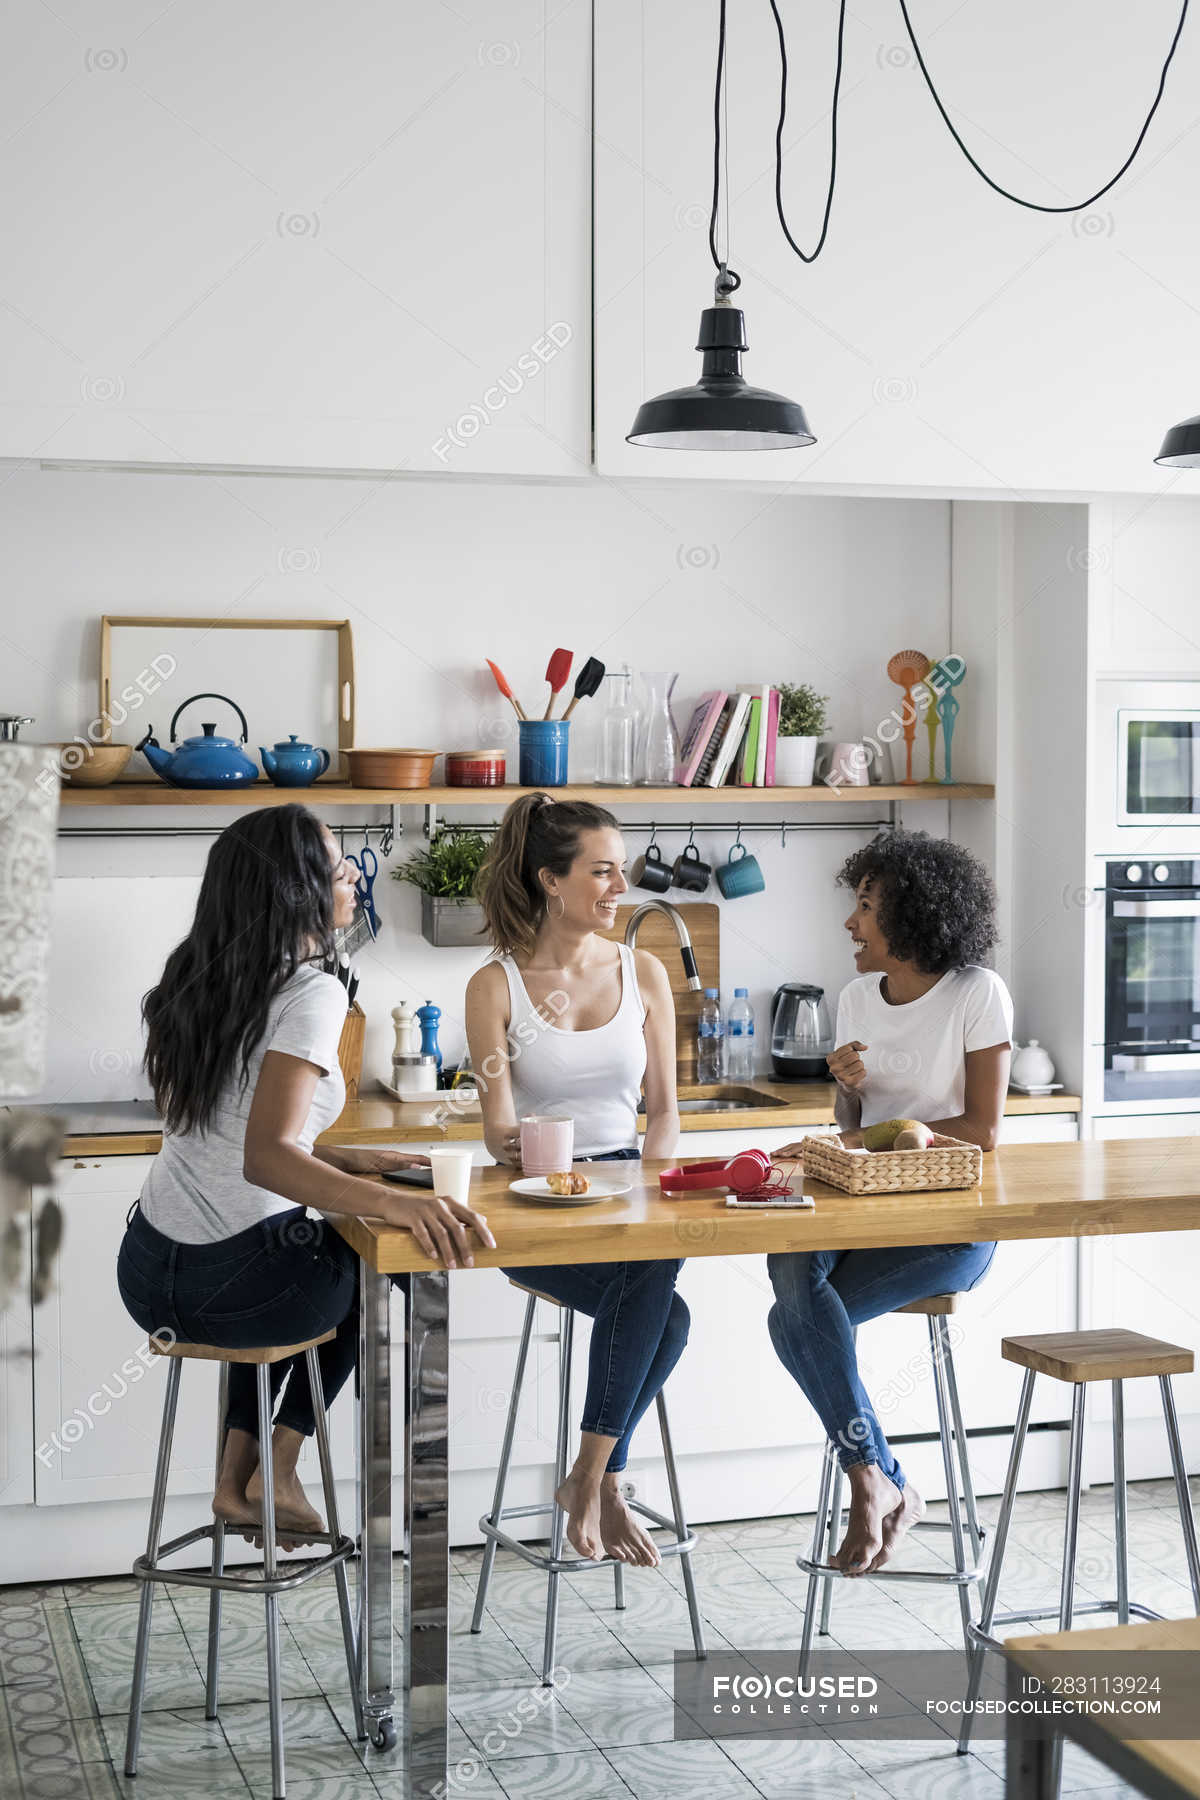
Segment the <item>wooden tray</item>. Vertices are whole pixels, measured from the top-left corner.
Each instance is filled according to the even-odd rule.
[[[338,1058],[345,1084],[347,1101],[357,1099],[362,1070],[365,1034],[365,1015],[355,999],[349,1006],[339,1039]]]
[[[937,1133],[927,1149],[858,1153],[847,1151],[834,1138],[807,1136],[800,1142],[805,1176],[818,1179],[851,1194],[869,1194],[970,1188],[982,1182],[982,1153],[979,1146]]]

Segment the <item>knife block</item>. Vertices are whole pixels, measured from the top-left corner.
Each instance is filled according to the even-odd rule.
[[[355,1000],[349,1006],[339,1039],[338,1050],[338,1060],[345,1084],[347,1101],[356,1100],[361,1076],[365,1036],[365,1015]]]

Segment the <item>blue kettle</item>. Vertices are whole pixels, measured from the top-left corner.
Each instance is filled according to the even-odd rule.
[[[272,751],[260,745],[260,754],[264,771],[273,784],[279,786],[307,786],[326,773],[330,763],[330,751],[298,740],[296,734],[291,734],[288,741],[277,741]]]
[[[227,789],[246,785],[258,779],[258,766],[231,739],[215,735],[215,723],[204,722],[201,735],[185,739],[174,752],[163,750],[153,735],[153,725],[136,747],[144,754],[157,774],[170,785],[182,787]],[[171,721],[169,742],[175,744],[177,721],[184,708],[201,698],[216,698],[231,706],[238,716],[242,728],[241,745],[249,739],[246,717],[234,701],[220,694],[206,693],[192,696],[178,707]]]

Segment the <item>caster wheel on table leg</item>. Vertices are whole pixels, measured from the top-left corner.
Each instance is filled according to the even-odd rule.
[[[378,1721],[371,1740],[375,1748],[382,1751],[390,1751],[395,1748],[397,1741],[397,1734],[394,1722],[391,1717]]]

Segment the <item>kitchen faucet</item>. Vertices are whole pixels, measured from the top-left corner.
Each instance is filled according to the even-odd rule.
[[[667,916],[673,925],[678,939],[688,991],[700,991],[702,984],[698,972],[695,954],[688,929],[681,913],[675,906],[662,900],[651,900],[636,907],[627,923],[624,940],[627,947],[634,948],[640,926],[648,915],[659,912]]]

